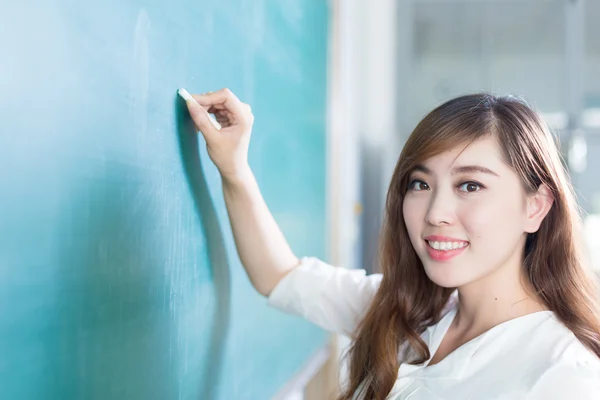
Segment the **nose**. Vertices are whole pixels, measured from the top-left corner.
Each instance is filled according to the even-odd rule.
[[[446,193],[440,190],[434,190],[432,194],[427,212],[425,218],[427,223],[434,226],[452,225],[455,221],[454,201],[450,193]]]

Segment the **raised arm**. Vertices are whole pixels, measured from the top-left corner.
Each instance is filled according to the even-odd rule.
[[[195,96],[186,100],[190,114],[196,126],[205,138],[209,155],[221,174],[224,196],[238,254],[251,282],[258,292],[267,297],[282,278],[299,263],[269,210],[263,198],[247,160],[248,149],[254,117],[248,104],[242,103],[228,88]],[[214,114],[221,127],[220,131],[211,123],[208,113]]]

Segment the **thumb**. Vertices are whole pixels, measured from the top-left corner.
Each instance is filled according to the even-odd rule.
[[[207,141],[211,141],[216,140],[217,136],[219,135],[219,131],[215,127],[208,114],[208,112],[193,99],[188,99],[186,102],[191,117],[194,122],[204,136]]]

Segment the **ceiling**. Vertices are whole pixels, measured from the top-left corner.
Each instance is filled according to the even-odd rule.
[[[416,55],[442,55],[479,54],[484,49],[495,54],[556,54],[564,52],[565,34],[565,16],[564,5],[566,0],[519,0],[413,0],[414,13],[413,48]],[[585,5],[585,23],[586,53],[600,56],[600,0],[588,0]]]

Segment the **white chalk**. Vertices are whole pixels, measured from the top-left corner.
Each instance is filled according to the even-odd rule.
[[[193,101],[197,103],[197,102],[190,94],[186,89],[182,88],[181,87],[178,91],[178,93],[184,100],[189,101]]]
[[[192,101],[198,104],[198,103],[185,88],[181,88],[178,90],[178,94],[186,101]],[[218,130],[222,129],[221,128],[221,125],[217,122],[214,116],[210,114],[207,115],[209,115],[209,119],[214,127]]]

